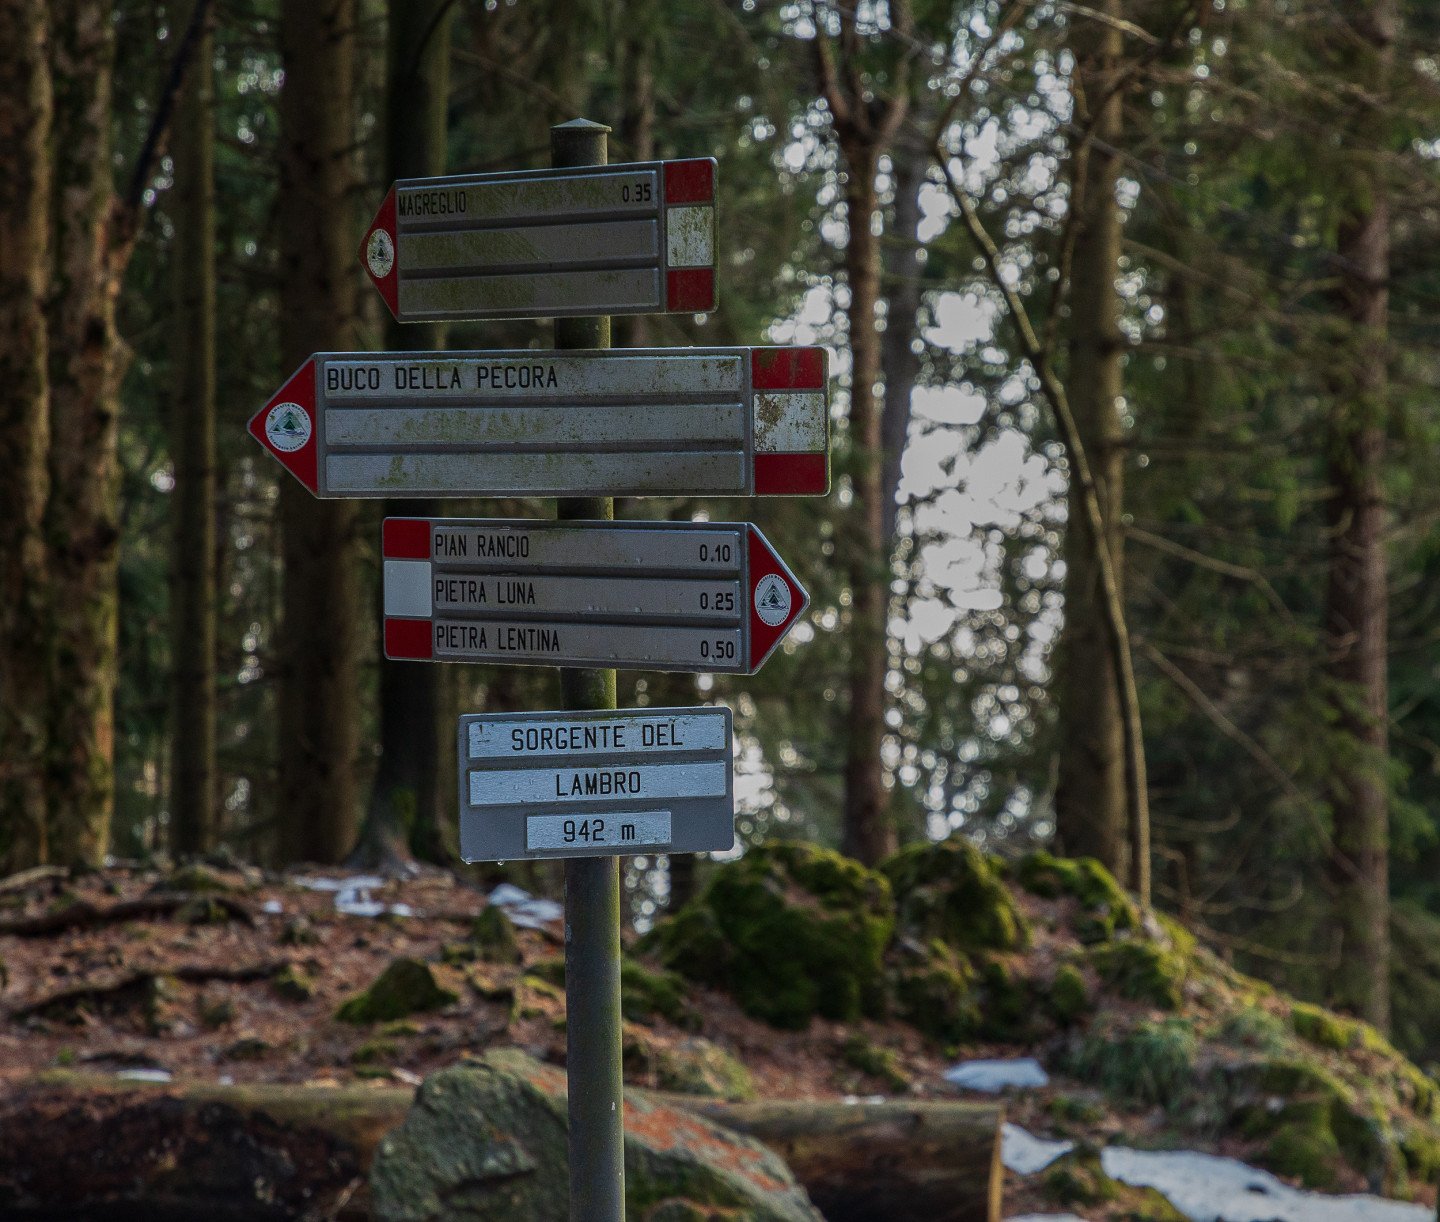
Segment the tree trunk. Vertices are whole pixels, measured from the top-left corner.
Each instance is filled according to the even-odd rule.
[[[452,766],[449,737],[439,734],[441,665],[382,659],[380,663],[380,761],[359,846],[352,861],[368,868],[397,869],[414,852],[434,862],[450,858],[443,830],[455,812],[440,810],[436,785],[440,768]],[[393,0],[389,8],[387,90],[387,162],[389,179],[436,176],[445,172],[451,5],[444,0]],[[439,350],[445,342],[441,324],[401,325],[390,322],[387,342],[392,349],[412,351]],[[386,500],[385,516],[435,516],[441,509],[432,500]]]
[[[885,395],[881,431],[883,456],[881,470],[882,539],[889,555],[893,553],[896,537],[897,495],[911,414],[911,398],[920,367],[920,355],[911,347],[917,335],[917,318],[922,296],[922,265],[916,257],[921,248],[918,231],[921,215],[918,197],[932,153],[914,138],[896,140],[892,150],[896,194],[893,228],[885,243],[884,259],[888,308],[882,350]],[[917,115],[913,127],[927,131],[932,119]]]
[[[1121,95],[1111,92],[1122,54],[1122,33],[1112,25],[1082,18],[1075,19],[1077,121],[1090,125],[1104,148],[1087,143],[1075,149],[1074,246],[1071,275],[1069,367],[1066,383],[1081,444],[1089,458],[1117,583],[1123,589],[1122,481],[1123,455],[1119,400],[1122,390],[1123,338],[1118,326],[1119,302],[1115,287],[1122,227],[1116,197],[1122,124]],[[1094,856],[1120,878],[1132,868],[1126,842],[1127,808],[1125,733],[1113,640],[1106,624],[1096,540],[1086,521],[1081,487],[1071,472],[1066,543],[1065,617],[1059,667],[1061,746],[1056,800],[1058,833],[1067,854]],[[1120,0],[1107,0],[1102,11],[1118,19]]]
[[[846,746],[843,852],[871,866],[894,851],[898,840],[890,820],[881,753],[885,729],[885,679],[888,661],[887,612],[889,597],[889,558],[883,535],[881,412],[875,389],[881,375],[876,313],[880,284],[879,241],[870,229],[876,206],[875,175],[879,151],[873,143],[842,139],[841,145],[846,167],[846,196],[849,231],[845,259],[850,300],[847,311],[852,365],[849,418],[854,504],[847,577],[851,595],[848,736]]]
[[[1336,915],[1341,933],[1341,961],[1332,985],[1335,1004],[1353,1009],[1383,1032],[1389,1028],[1388,759],[1388,601],[1383,478],[1386,446],[1387,339],[1389,259],[1389,198],[1382,152],[1357,151],[1384,149],[1384,119],[1375,103],[1365,102],[1355,133],[1344,140],[1350,157],[1365,157],[1344,189],[1345,205],[1337,242],[1340,308],[1350,327],[1348,342],[1342,346],[1326,446],[1329,485],[1334,491],[1326,506],[1331,540],[1328,564],[1326,628],[1330,675],[1340,686],[1337,726],[1356,742],[1336,769],[1333,824]],[[1384,93],[1393,56],[1396,20],[1393,0],[1352,0],[1343,9],[1349,28],[1342,35],[1353,59],[1354,81],[1368,99]]]
[[[115,304],[130,246],[113,187],[111,128],[115,28],[111,4],[101,0],[55,0],[50,4],[53,98],[53,281],[48,322],[51,407],[50,492],[46,518],[51,587],[48,815],[50,859],[69,865],[99,865],[107,851],[113,805],[114,688],[117,665],[117,572],[119,533],[118,394],[126,358],[115,325]]]
[[[171,256],[175,299],[172,413],[170,443],[175,482],[170,504],[173,555],[170,578],[174,718],[171,750],[170,845],[175,854],[199,854],[213,847],[217,834],[216,707],[215,389],[216,385],[214,123],[212,43],[208,30],[196,44],[177,108],[172,144],[175,178]],[[193,1],[176,9],[173,20],[177,30],[189,26]]]
[[[362,611],[356,550],[357,506],[353,501],[318,501],[288,477],[281,482],[284,617],[279,712],[279,808],[282,853],[290,860],[340,861],[355,841],[358,814],[355,775],[359,740],[358,679]],[[277,208],[280,253],[282,365],[289,372],[318,350],[344,350],[352,347],[355,309],[356,226],[352,223],[355,0],[283,0],[279,36],[286,81],[280,97],[280,183]]]
[[[48,489],[49,409],[45,301],[50,271],[49,229],[51,92],[46,42],[47,0],[17,0],[0,8],[0,472],[0,663],[0,869],[7,873],[47,861],[45,786],[46,639],[44,513]]]
[[[1000,1131],[1004,1111],[995,1103],[921,1102],[889,1101],[858,1106],[829,1102],[773,1100],[744,1103],[696,1102],[682,1104],[713,1121],[761,1141],[783,1158],[828,1222],[864,1222],[882,1218],[889,1222],[999,1222],[1003,1188]]]

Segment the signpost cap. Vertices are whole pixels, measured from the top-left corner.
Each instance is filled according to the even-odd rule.
[[[580,117],[561,124],[553,125],[551,129],[552,133],[563,133],[578,132],[611,134],[612,128],[607,125]]]

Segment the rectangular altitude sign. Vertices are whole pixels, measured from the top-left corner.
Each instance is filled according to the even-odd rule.
[[[708,312],[715,307],[715,160],[699,159],[401,180],[393,184],[362,243],[360,261],[396,318],[402,322],[595,315]]]
[[[817,346],[549,351],[314,354],[248,424],[251,434],[312,493],[321,498],[531,496],[823,495],[830,487],[826,350]]]
[[[734,843],[733,753],[731,711],[721,706],[637,710],[469,715],[460,717],[458,739],[461,855],[466,862],[628,854],[642,851],[681,852],[727,851]]]

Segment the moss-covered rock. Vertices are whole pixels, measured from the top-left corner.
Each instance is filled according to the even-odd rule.
[[[1100,1021],[1093,1024],[1073,1059],[1072,1069],[1081,1078],[1095,1083],[1120,1104],[1151,1106],[1159,1103],[1173,1108],[1194,1084],[1199,1042],[1193,1025],[1185,1019],[1169,1018],[1159,1022],[1141,1021],[1130,1025]]]
[[[293,964],[287,964],[271,977],[271,989],[282,999],[293,1002],[306,1002],[313,996],[315,991],[315,984],[312,978],[302,970]]]
[[[699,1037],[687,1038],[676,1044],[662,1043],[642,1027],[627,1023],[622,1044],[623,1060],[627,1075],[652,1088],[683,1094],[737,1100],[754,1098],[755,1090],[749,1071],[739,1060],[712,1042]]]
[[[369,1176],[377,1222],[432,1222],[446,1218],[484,1218],[492,1222],[564,1222],[568,1220],[565,1073],[512,1051],[487,1053],[480,1061],[427,1078],[405,1122],[381,1141]],[[782,1161],[759,1143],[675,1108],[644,1092],[627,1090],[624,1115],[626,1215],[640,1221],[724,1218],[726,1222],[822,1222]]]
[[[479,958],[485,962],[508,965],[521,963],[522,954],[514,926],[502,907],[492,904],[483,909],[472,925],[470,939]]]
[[[1058,1205],[1066,1208],[1081,1207],[1094,1208],[1118,1200],[1122,1187],[1102,1170],[1099,1151],[1087,1143],[1081,1143],[1073,1150],[1052,1163],[1045,1173],[1043,1186],[1046,1197]]]
[[[1109,941],[1118,932],[1138,930],[1141,923],[1138,908],[1111,874],[1094,858],[1060,858],[1045,852],[1037,852],[1020,859],[1013,868],[1014,878],[1024,889],[1044,898],[1057,899],[1068,895],[1078,901],[1080,912],[1073,927],[1076,937],[1085,944]]]
[[[231,893],[238,889],[236,883],[214,868],[199,862],[194,862],[176,868],[152,890],[201,894]]]
[[[335,1016],[342,1021],[359,1024],[391,1021],[413,1014],[439,1010],[460,1000],[458,991],[443,985],[431,965],[410,958],[396,958],[367,990],[343,1003]]]
[[[1130,1000],[1144,1002],[1164,1010],[1178,1010],[1183,1000],[1183,987],[1189,972],[1190,962],[1186,955],[1151,938],[1133,937],[1101,944],[1091,949],[1091,959],[1102,980],[1119,995]]]
[[[699,1026],[699,1014],[688,1004],[686,982],[678,973],[667,971],[653,971],[637,961],[627,957],[621,962],[621,1004],[623,1017],[631,1022],[647,1023],[659,1016],[678,1026],[695,1029]]]
[[[961,950],[1019,951],[1029,945],[1030,932],[1001,877],[984,853],[966,838],[958,834],[938,843],[913,843],[880,864],[879,870],[889,879],[895,899],[898,928],[907,935],[923,942],[938,938]]]
[[[1296,1003],[1292,1010],[1291,1021],[1295,1033],[1303,1039],[1319,1047],[1335,1050],[1342,1050],[1350,1047],[1357,1042],[1357,1024],[1319,1007],[1305,1003]]]
[[[840,1048],[840,1059],[849,1066],[884,1083],[891,1092],[901,1093],[909,1089],[911,1078],[902,1068],[893,1050],[874,1044],[863,1032],[857,1031],[849,1035]]]
[[[1051,983],[1048,996],[1050,1012],[1062,1024],[1068,1026],[1076,1023],[1093,1008],[1093,1001],[1084,973],[1074,964],[1066,963],[1059,966]]]
[[[1030,983],[1015,964],[1002,959],[989,958],[980,965],[977,1004],[980,1014],[978,1034],[985,1038],[1007,1042],[1021,1042],[1033,1034],[1036,1024],[1035,1000]]]
[[[815,1015],[845,1021],[884,1011],[882,956],[895,924],[890,885],[884,876],[834,852],[803,843],[780,842],[750,849],[741,860],[721,867],[702,894],[648,935],[642,947],[658,954],[668,967],[693,980],[729,991],[748,1014],[783,1028],[802,1029]]]
[[[973,987],[975,975],[969,960],[936,938],[923,948],[907,941],[893,952],[889,980],[897,1014],[931,1038],[948,1043],[963,1041],[977,1030],[981,1021],[981,1013]]]

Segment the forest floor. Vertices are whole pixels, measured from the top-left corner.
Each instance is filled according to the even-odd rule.
[[[565,1059],[564,991],[530,972],[537,965],[554,964],[564,947],[559,919],[516,929],[521,962],[479,965],[460,952],[487,900],[478,888],[443,871],[337,891],[346,874],[315,871],[279,877],[248,868],[159,870],[121,867],[73,880],[58,876],[0,882],[0,1090],[55,1066],[203,1083],[417,1084],[428,1074],[488,1047],[509,1046],[556,1064]],[[1052,1062],[1044,1047],[977,1042],[944,1049],[901,1021],[811,1022],[801,1031],[783,1031],[748,1016],[724,993],[687,984],[683,1025],[653,1014],[627,1025],[628,1079],[635,1085],[676,1089],[654,1067],[684,1060],[699,1042],[743,1063],[752,1093],[762,1098],[837,1099],[849,1097],[971,1098],[941,1076],[955,1061],[1035,1055]],[[1142,1149],[1189,1148],[1251,1161],[1262,1143],[1230,1133],[1197,1145],[1191,1132],[1180,1138],[1165,1107],[1117,1108],[1101,1089],[1057,1075],[1047,1087],[1007,1095],[1006,1118],[1039,1137],[1068,1137],[1097,1148],[1114,1143]],[[459,999],[438,1009],[387,1022],[354,1023],[336,1017],[343,1003],[367,990],[397,958],[426,962]],[[1007,1174],[1005,1214],[1062,1213],[1047,1176]],[[1124,1200],[1066,1204],[1085,1219],[1134,1217]],[[1353,1193],[1377,1187],[1343,1167],[1334,1188]],[[1046,902],[1022,895],[1026,919],[1043,925]],[[1417,1182],[1408,1189],[1411,1200],[1434,1202],[1434,1188]],[[855,1056],[856,1047],[883,1050],[883,1057]],[[1047,954],[1044,938],[1029,955]]]

